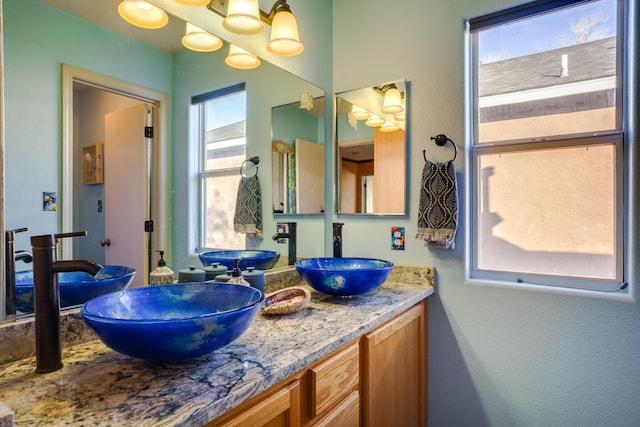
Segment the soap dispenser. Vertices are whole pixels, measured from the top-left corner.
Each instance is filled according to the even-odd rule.
[[[168,267],[166,261],[163,257],[164,255],[164,250],[159,250],[160,258],[155,269],[150,273],[150,284],[153,286],[158,285],[169,284],[173,283],[174,278],[174,274],[172,270]]]
[[[234,262],[234,267],[232,271],[231,278],[227,283],[242,285],[246,286],[250,286],[250,283],[248,282],[242,277],[240,268],[239,267],[239,263],[240,259],[235,257]]]

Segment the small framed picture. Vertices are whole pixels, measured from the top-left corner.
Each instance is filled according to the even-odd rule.
[[[82,149],[82,157],[81,161],[82,165],[82,180],[83,184],[91,185],[92,184],[102,184],[104,179],[104,170],[103,147],[103,143],[96,143],[91,145],[85,146]]]

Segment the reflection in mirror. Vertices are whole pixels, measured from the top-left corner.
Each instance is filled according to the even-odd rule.
[[[272,201],[274,214],[319,214],[324,213],[324,97],[312,99],[308,91],[301,95],[301,101],[273,107],[272,115]]]
[[[22,0],[3,3],[4,26],[3,30],[4,60],[6,136],[5,156],[6,210],[4,214],[7,229],[26,227],[29,231],[16,237],[15,250],[31,251],[29,236],[58,232],[63,213],[60,207],[64,196],[60,177],[64,172],[60,163],[61,141],[61,64],[72,63],[79,68],[168,94],[176,91],[172,100],[173,126],[187,127],[186,110],[176,110],[177,100],[185,94],[174,88],[189,86],[193,95],[242,81],[251,81],[255,95],[254,102],[247,106],[247,116],[253,118],[248,130],[247,153],[260,155],[265,160],[259,171],[264,174],[263,197],[271,199],[268,180],[271,175],[269,158],[272,107],[299,100],[308,89],[316,107],[322,110],[323,90],[263,60],[261,68],[243,72],[224,65],[225,50],[212,53],[192,53],[183,49],[180,42],[186,24],[172,15],[166,28],[170,36],[163,30],[137,31],[118,17],[116,11],[119,0],[70,2],[65,0]],[[310,248],[299,242],[298,253],[301,257],[321,256],[313,250],[324,249],[316,242],[323,236],[324,222],[316,217],[298,220],[299,235],[304,234]],[[184,78],[177,70],[204,67],[210,55],[222,56],[216,63],[221,67],[219,73],[212,73],[208,63],[203,78],[185,83]],[[103,197],[84,199],[86,195],[79,192],[73,196],[82,212],[97,217],[103,216]],[[264,201],[265,235],[270,236],[276,227],[270,202]],[[95,251],[104,251],[101,241],[107,236],[90,230],[84,241]],[[276,249],[286,261],[287,247],[268,238],[261,243],[261,249]],[[186,267],[186,251],[172,254],[174,272]],[[104,115],[80,128],[96,131],[104,126]],[[324,135],[318,132],[313,139],[304,133],[300,138],[324,145]],[[174,178],[173,186],[186,189],[187,173],[182,180]],[[33,265],[19,261],[16,268],[19,272],[31,270]],[[82,140],[82,146],[105,141],[94,136]],[[89,190],[98,189],[102,184],[79,184],[79,188]],[[101,260],[87,249],[82,254],[84,258]],[[25,38],[21,29],[33,24],[34,29]],[[110,97],[99,105],[111,108],[114,103]],[[180,250],[175,238],[173,246],[174,253]],[[81,154],[72,152],[73,159],[81,159]],[[89,115],[91,109],[85,108],[81,113]],[[85,98],[78,95],[76,106]],[[34,112],[37,116],[37,126],[33,120]],[[148,39],[141,42],[140,34]],[[91,23],[91,16],[99,21]],[[324,125],[317,125],[323,131]]]
[[[337,214],[368,214],[401,215],[406,214],[406,136],[405,131],[407,98],[406,83],[403,79],[375,86],[339,93],[336,97],[337,121],[336,125],[337,155]]]

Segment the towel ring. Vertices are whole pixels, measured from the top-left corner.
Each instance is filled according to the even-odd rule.
[[[458,151],[457,147],[454,141],[453,141],[445,135],[443,134],[439,134],[434,137],[430,137],[431,140],[435,140],[436,145],[440,146],[444,146],[447,142],[450,142],[454,149],[454,155],[452,160],[455,161],[457,157]],[[427,161],[426,154],[426,150],[423,150],[423,155],[425,162]]]
[[[256,166],[256,170],[255,174],[257,177],[259,167],[258,165],[260,161],[260,160],[259,156],[255,156],[249,158],[242,162],[241,166],[240,167],[240,175],[243,176],[247,176],[245,175],[247,174],[243,175],[243,168],[247,162],[251,162],[252,163]],[[245,167],[245,171],[246,173],[246,169]]]

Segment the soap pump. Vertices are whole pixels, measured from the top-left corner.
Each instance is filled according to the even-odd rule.
[[[231,274],[231,279],[227,282],[229,283],[247,286],[250,286],[250,283],[248,282],[242,277],[240,268],[239,267],[239,263],[240,259],[235,257],[234,262],[234,267]]]
[[[153,286],[158,285],[169,284],[173,283],[174,278],[174,274],[172,270],[167,266],[166,260],[164,260],[164,251],[159,249],[160,258],[155,269],[150,273],[150,284]]]

